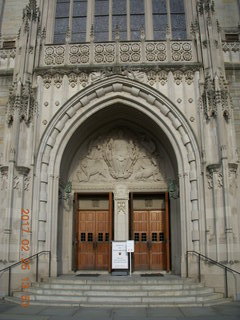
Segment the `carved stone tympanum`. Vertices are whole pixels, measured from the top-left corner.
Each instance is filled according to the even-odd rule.
[[[155,142],[144,134],[136,135],[128,129],[123,127],[124,128],[115,129],[102,136],[93,139],[89,141],[86,151],[82,154],[76,170],[77,180],[81,182],[109,181],[114,180],[125,180],[144,181],[148,180],[157,182],[164,179],[164,169],[163,171],[164,164]]]

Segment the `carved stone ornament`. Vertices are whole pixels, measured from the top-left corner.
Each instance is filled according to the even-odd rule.
[[[27,123],[27,124],[31,122],[33,115],[37,108],[37,102],[36,102],[31,82],[29,79],[23,84],[20,79],[18,82],[14,81],[9,91],[9,98],[7,106],[7,123],[10,124],[13,122],[14,118],[14,113],[16,109],[18,110],[19,118]]]
[[[207,172],[208,186],[209,189],[215,188],[215,189],[224,187],[223,186],[223,175],[221,170],[222,170],[220,165],[218,164],[207,165],[208,174]]]
[[[206,119],[210,119],[212,117],[217,117],[217,116],[220,112],[227,121],[231,116],[232,104],[228,88],[227,83],[223,76],[217,77],[217,75],[213,81],[210,77],[206,77],[205,81],[204,92],[202,98],[204,112]]]
[[[204,14],[204,12],[208,14],[211,12],[213,13],[215,10],[214,1],[210,0],[199,0],[197,3],[197,8],[199,13],[202,15]]]
[[[39,9],[37,5],[37,1],[35,0],[29,0],[29,2],[28,4],[23,11],[23,21],[24,19],[27,23],[27,20],[31,20],[36,21],[39,17],[40,13]]]
[[[113,130],[106,135],[97,138],[90,141],[87,148],[86,154],[79,162],[77,169],[77,178],[79,182],[84,182],[105,181],[114,180],[123,181],[127,179],[141,181],[149,180],[155,182],[163,180],[163,169],[163,163],[155,142],[150,138],[143,134],[136,135],[124,127],[117,130]]]
[[[117,214],[126,214],[126,201],[122,201],[120,200],[119,202],[119,200],[115,203],[117,203]]]
[[[1,178],[1,190],[4,191],[8,189],[8,167],[6,166],[2,166],[1,168],[0,166]]]

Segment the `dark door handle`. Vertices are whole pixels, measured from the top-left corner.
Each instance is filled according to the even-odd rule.
[[[147,242],[147,248],[150,250],[152,246],[152,243],[149,239]]]

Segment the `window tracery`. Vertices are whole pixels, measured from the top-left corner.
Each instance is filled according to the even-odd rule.
[[[94,35],[94,42],[100,42],[111,41],[115,40],[116,32],[120,41],[139,41],[141,38],[141,31],[145,29],[146,40],[165,40],[167,35],[174,40],[186,38],[186,26],[185,19],[184,0],[57,0],[56,7],[54,34],[54,43],[65,43],[68,34],[69,41],[73,43],[90,42],[91,25]],[[151,19],[147,19],[147,14],[151,16]]]

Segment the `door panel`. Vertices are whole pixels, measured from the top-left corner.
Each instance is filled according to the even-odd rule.
[[[169,271],[167,250],[168,236],[168,219],[167,206],[164,206],[163,202],[165,201],[166,196],[162,195],[158,198],[156,197],[152,200],[150,195],[138,196],[132,211],[132,237],[135,241],[135,249],[133,261],[134,270],[165,270]],[[156,208],[152,209],[148,208],[142,209],[150,205],[150,203],[157,204],[160,208]],[[148,199],[144,201],[144,197]],[[142,210],[139,210],[140,206]]]
[[[81,207],[78,209],[76,214],[77,220],[77,229],[76,233],[77,237],[77,269],[82,270],[108,270],[110,261],[110,242],[112,239],[112,218],[111,216],[112,212],[111,208],[112,204],[112,196],[109,195],[109,209],[106,211],[106,197],[103,199],[98,196],[92,196],[92,200],[90,195],[84,197],[84,196],[79,195],[80,198],[79,203]],[[104,209],[93,210],[91,207],[97,206],[101,208],[103,202]],[[89,207],[89,210],[85,209]]]
[[[95,211],[80,211],[79,209],[78,214],[78,248],[77,252],[78,258],[78,269],[88,269],[92,270],[95,268],[94,249],[94,245],[95,223]]]

